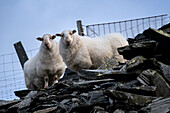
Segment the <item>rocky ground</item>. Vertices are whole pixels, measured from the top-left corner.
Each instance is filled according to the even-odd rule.
[[[121,64],[113,59],[108,60],[107,62],[95,70],[82,70],[81,75],[78,76],[77,74],[68,69],[67,69],[64,77],[60,79],[59,83],[47,89],[42,89],[38,91],[32,91],[28,90],[16,91],[15,94],[21,99],[10,101],[0,101],[0,113],[13,113],[17,112],[22,113],[81,113],[130,113],[144,112],[157,113],[165,113],[170,112],[170,57],[169,53],[170,47],[170,35],[167,33],[170,33],[170,23],[157,30],[150,28],[146,30],[141,34],[138,35],[134,38],[129,38],[128,40],[130,45],[119,49],[119,53],[129,60],[126,64]]]

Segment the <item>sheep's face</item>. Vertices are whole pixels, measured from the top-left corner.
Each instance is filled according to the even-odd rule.
[[[54,42],[53,39],[57,36],[55,35],[51,36],[50,34],[45,34],[45,36],[44,34],[42,38],[40,37],[37,38],[37,40],[42,41],[43,46],[48,49],[51,49]]]
[[[76,31],[77,30],[70,31],[72,30],[66,30],[64,31],[60,34],[56,34],[56,36],[60,36],[61,37],[64,44],[68,47],[72,45],[73,41],[73,35]]]

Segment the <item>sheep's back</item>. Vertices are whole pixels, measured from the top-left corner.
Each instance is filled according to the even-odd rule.
[[[117,54],[117,48],[122,47],[128,45],[128,42],[127,41],[121,34],[117,33],[112,33],[114,34],[109,34],[101,37],[91,38],[85,37],[87,38],[82,38],[83,43],[86,45],[89,51],[90,56],[93,63],[93,68],[97,68],[98,67],[106,61],[112,57]]]
[[[109,40],[110,40],[111,44],[116,48],[123,47],[123,46],[127,46],[128,44],[127,40],[119,33],[111,33],[113,34],[109,34],[102,37],[105,38]]]
[[[99,38],[89,38],[83,39],[84,44],[85,44],[88,49],[93,65],[92,69],[93,68],[97,68],[107,60],[113,56],[113,51],[111,46],[110,45],[110,41],[101,37],[97,37]]]

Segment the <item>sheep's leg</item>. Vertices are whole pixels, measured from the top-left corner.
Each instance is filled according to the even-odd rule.
[[[118,55],[114,57],[116,58],[114,59],[116,59],[121,63],[125,63],[126,61],[123,57],[122,55]]]
[[[56,74],[53,79],[53,85],[56,83],[58,83],[58,76]]]
[[[45,83],[44,88],[48,88],[48,84],[49,80],[48,76],[46,76],[44,77],[44,81]]]
[[[120,55],[116,49],[116,52],[114,58],[116,59],[121,63],[126,63],[127,61],[128,60],[124,59],[123,55]]]

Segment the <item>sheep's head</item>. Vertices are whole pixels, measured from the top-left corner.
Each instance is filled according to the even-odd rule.
[[[60,36],[62,39],[65,45],[69,47],[69,45],[70,47],[73,41],[73,35],[76,31],[77,30],[70,31],[72,30],[66,30],[64,31],[60,34],[56,34],[56,36]]]
[[[43,46],[48,49],[51,49],[54,42],[53,39],[55,39],[56,35],[51,36],[50,34],[44,34],[43,37],[38,37],[37,40],[42,41]]]

